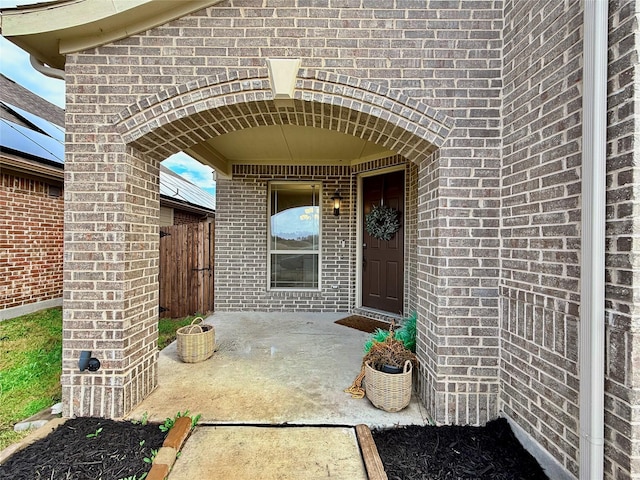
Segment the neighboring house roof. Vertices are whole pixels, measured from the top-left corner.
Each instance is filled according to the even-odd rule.
[[[0,100],[8,102],[28,112],[37,112],[38,116],[63,128],[65,124],[65,110],[53,104],[39,96],[2,74],[0,74]],[[4,118],[15,121],[15,116],[0,110],[0,118]]]
[[[64,132],[63,128],[17,107],[7,102],[0,100],[0,106],[7,117],[13,115],[14,119],[0,118],[0,149],[5,152],[10,152],[36,161],[40,160],[49,164],[63,168],[64,160]]]
[[[215,197],[166,167],[162,165],[160,167],[160,191],[161,197],[170,198],[174,201],[180,204],[185,204],[198,205],[212,211],[215,211]]]
[[[64,171],[64,110],[50,103],[1,74],[0,75],[0,151],[3,155],[0,163],[8,165],[25,172],[42,174],[50,178],[62,179]],[[203,214],[212,214],[215,210],[215,197],[191,182],[161,165],[160,172],[160,197],[163,205]]]

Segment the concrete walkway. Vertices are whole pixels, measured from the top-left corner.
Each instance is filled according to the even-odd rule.
[[[363,354],[363,346],[370,334],[333,323],[348,314],[280,313],[215,313],[205,320],[215,328],[217,349],[213,357],[201,363],[187,364],[178,360],[176,343],[159,353],[159,387],[130,414],[130,418],[139,419],[146,413],[150,421],[161,421],[185,410],[202,415],[200,423],[187,443],[170,476],[171,480],[202,478],[266,479],[271,478],[366,478],[352,425],[362,424],[378,427],[426,423],[426,414],[415,397],[407,408],[398,413],[388,413],[373,407],[367,399],[353,399],[344,391],[359,373]],[[266,428],[266,426],[297,425],[291,428]],[[299,467],[314,475],[297,475]]]
[[[367,480],[367,475],[360,453],[354,430],[350,428],[304,427],[197,427],[185,445],[169,476],[169,480],[189,480],[196,479],[219,480],[269,480],[273,479],[284,480],[321,479]]]

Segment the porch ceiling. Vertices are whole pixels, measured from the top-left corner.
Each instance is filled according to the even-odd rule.
[[[273,125],[244,129],[215,137],[187,152],[224,173],[230,170],[229,166],[234,164],[352,164],[394,155],[394,152],[372,142],[353,136],[325,129],[292,125]]]

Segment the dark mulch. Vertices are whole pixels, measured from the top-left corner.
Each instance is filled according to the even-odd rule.
[[[59,480],[117,480],[135,476],[139,479],[144,473],[150,470],[151,464],[144,462],[144,457],[151,458],[151,449],[160,449],[166,435],[155,422],[144,425],[96,418],[77,418],[68,420],[48,436],[13,454],[4,464],[0,465],[0,480],[32,480],[36,479]],[[94,438],[88,437],[96,433],[99,428],[103,428]]]
[[[364,317],[357,315],[354,315],[341,319],[334,323],[345,326],[369,333],[373,333],[377,329],[388,330],[390,324],[385,322]]]
[[[498,419],[487,423],[485,427],[456,426],[428,427],[413,426],[383,430],[374,430],[373,436],[389,480],[455,480],[487,479],[496,480],[546,480],[547,477],[537,462],[519,443],[505,419]]]
[[[415,426],[373,431],[373,436],[389,480],[472,480],[546,480],[547,478],[535,460],[521,447],[504,418],[487,423],[486,427],[461,427],[457,426],[427,427]],[[151,450],[160,448],[166,435],[154,424],[145,425],[94,418],[78,418],[69,420],[49,435],[11,456],[0,468],[0,480],[31,480],[36,479],[63,480],[120,480],[136,475],[138,479],[150,469],[150,464],[144,462],[144,457],[151,458]],[[93,438],[87,438],[100,428],[101,432]]]

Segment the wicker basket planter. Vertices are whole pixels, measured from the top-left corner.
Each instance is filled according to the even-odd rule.
[[[204,325],[202,317],[196,317],[191,324],[180,328],[176,331],[178,356],[180,360],[186,363],[196,363],[206,360],[212,356],[215,348],[215,331],[212,325]]]
[[[384,373],[371,367],[370,362],[367,361],[365,365],[365,375],[364,379],[366,396],[374,406],[388,412],[397,412],[405,408],[410,403],[412,391],[412,365],[410,361],[406,361],[404,366],[403,373],[394,374]]]

